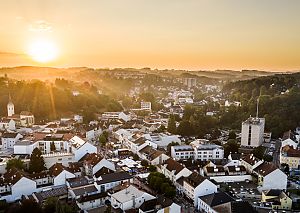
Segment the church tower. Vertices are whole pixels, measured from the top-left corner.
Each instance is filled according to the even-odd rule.
[[[14,113],[15,115],[14,110],[14,105],[11,98],[10,93],[9,95],[9,101],[7,105],[7,110],[8,116],[12,116]]]

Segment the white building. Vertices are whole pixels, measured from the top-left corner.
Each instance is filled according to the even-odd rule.
[[[196,160],[202,160],[202,161],[223,159],[224,155],[224,151],[223,147],[218,145],[212,144],[208,144],[190,143],[193,145],[173,146],[171,148],[171,155],[173,159],[179,160],[184,159],[188,159],[192,158]]]
[[[181,145],[177,146],[172,146],[171,149],[171,157],[176,160],[193,159],[194,159],[194,148],[192,146],[188,145]]]
[[[198,204],[198,197],[210,194],[217,192],[217,186],[213,183],[204,177],[199,174],[195,172],[194,172],[188,176],[189,177],[184,178],[183,183],[184,192],[187,197],[194,201],[194,206],[196,207]]]
[[[258,189],[261,190],[279,189],[286,190],[287,186],[287,175],[284,173],[279,169],[272,163],[266,162],[264,162],[254,169],[253,173],[258,176]]]
[[[7,105],[7,113],[8,117],[9,117],[15,114],[14,109],[14,105],[11,99],[11,97],[9,94],[9,101]]]
[[[151,102],[146,102],[142,101],[141,104],[141,110],[151,111]]]
[[[241,142],[241,146],[250,147],[256,147],[260,146],[263,142],[264,138],[264,133],[265,119],[263,118],[251,117],[242,123]]]
[[[175,184],[178,179],[182,177],[186,177],[189,176],[192,172],[181,164],[171,158],[169,158],[161,165],[160,169],[162,174],[163,174]]]
[[[14,133],[7,132],[3,133],[1,140],[2,144],[2,150],[13,149],[16,142],[20,140],[23,136],[21,134],[17,133]]]
[[[111,195],[111,204],[114,209],[118,209],[119,208],[124,211],[131,209],[135,209],[138,208],[146,201],[154,199],[155,197],[145,192],[138,189],[132,185],[129,186],[129,187]]]

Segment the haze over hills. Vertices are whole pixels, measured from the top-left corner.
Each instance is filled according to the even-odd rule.
[[[8,74],[10,78],[13,78],[19,80],[40,79],[38,80],[54,80],[57,78],[63,78],[75,80],[79,72],[87,71],[86,73],[88,76],[88,72],[92,71],[100,73],[105,73],[128,72],[146,74],[156,74],[162,76],[169,77],[173,76],[174,77],[187,76],[199,78],[203,78],[203,77],[222,80],[228,80],[232,81],[237,80],[243,80],[250,79],[262,76],[269,76],[275,74],[280,74],[293,73],[289,71],[283,72],[273,72],[257,70],[243,70],[239,71],[233,70],[217,70],[213,71],[207,70],[192,71],[186,70],[182,70],[166,69],[162,70],[147,68],[99,68],[79,67],[61,68],[49,67],[27,66],[19,66],[17,67],[4,67],[0,68],[0,75]]]

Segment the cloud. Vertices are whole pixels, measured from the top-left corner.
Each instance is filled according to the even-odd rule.
[[[52,28],[53,30],[51,23],[48,22],[44,20],[36,20],[38,21],[34,21],[31,25],[30,23],[29,28],[30,31],[39,32],[52,32]]]
[[[0,51],[0,57],[21,57],[26,55],[22,53],[7,52],[5,51]]]

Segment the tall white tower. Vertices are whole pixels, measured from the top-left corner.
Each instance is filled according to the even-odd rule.
[[[14,113],[15,115],[14,110],[14,105],[11,99],[10,93],[9,95],[9,101],[7,105],[7,110],[8,116],[12,116]]]

